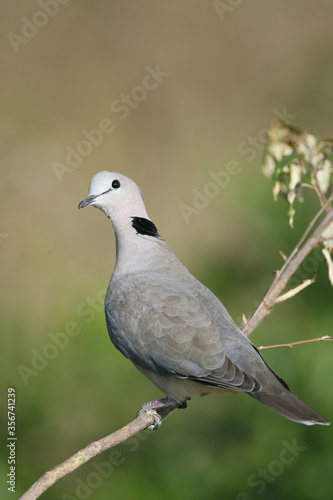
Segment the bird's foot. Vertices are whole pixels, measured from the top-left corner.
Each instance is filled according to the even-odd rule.
[[[154,420],[154,423],[146,427],[145,430],[153,431],[159,429],[162,425],[162,419],[156,410],[150,409],[145,410],[145,409],[141,411],[141,408],[138,413],[138,416],[142,414],[144,412],[146,412],[152,415]]]
[[[177,408],[187,408],[187,401],[185,400],[180,403],[170,397],[166,397],[161,399],[151,401],[143,404],[139,410],[137,416],[141,415],[144,412],[152,412],[154,420],[154,424],[150,425],[146,429],[151,431],[156,430],[162,425],[162,418],[164,418],[172,411]]]

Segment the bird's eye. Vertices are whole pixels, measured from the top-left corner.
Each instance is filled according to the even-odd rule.
[[[119,188],[121,184],[120,185],[119,179],[118,181],[117,179],[113,181],[111,185],[113,187],[111,188],[117,189]]]

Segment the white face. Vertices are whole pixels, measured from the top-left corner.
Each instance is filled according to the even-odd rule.
[[[88,190],[89,195],[99,195],[111,188],[113,182],[118,180],[120,184],[124,177],[122,174],[105,171],[102,171],[95,175],[92,179],[89,186],[89,192]]]
[[[143,215],[142,210],[146,214],[144,207],[142,194],[136,184],[129,178],[119,173],[103,171],[95,175],[91,181],[89,187],[89,196],[79,203],[79,208],[83,208],[84,206],[91,205],[104,211],[108,217],[113,218],[121,215],[126,216]]]

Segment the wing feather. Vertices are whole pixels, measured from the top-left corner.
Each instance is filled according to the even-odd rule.
[[[144,368],[173,374],[219,388],[247,392],[260,390],[261,385],[256,379],[257,372],[268,368],[251,343],[236,326],[218,299],[203,285],[195,280],[195,284],[179,280],[173,282],[160,276],[155,279],[142,273],[125,275],[107,291],[105,305],[109,335],[115,346],[130,360]],[[244,363],[244,346],[248,353]]]

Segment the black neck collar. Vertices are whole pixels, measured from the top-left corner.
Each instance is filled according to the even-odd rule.
[[[137,234],[155,237],[160,238],[160,236],[157,229],[155,225],[151,220],[141,217],[132,216],[132,225],[135,230],[136,230]]]

